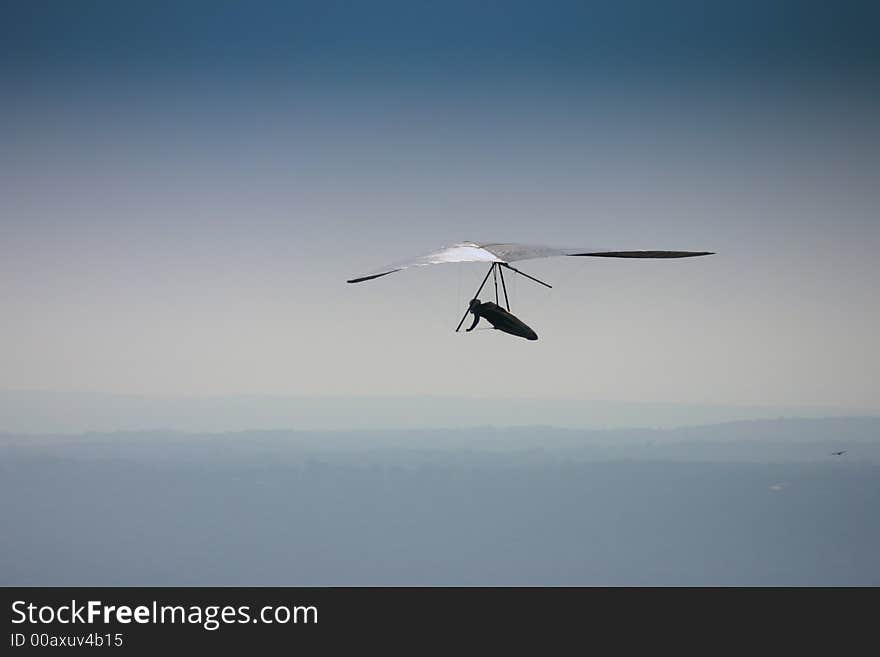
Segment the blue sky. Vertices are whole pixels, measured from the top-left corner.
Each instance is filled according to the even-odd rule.
[[[0,388],[136,394],[450,395],[878,408],[877,302],[880,188],[877,12],[871,3],[765,2],[713,3],[137,3],[76,3],[5,3],[0,28],[0,132],[5,146],[0,153],[0,290],[5,320],[0,329]],[[486,332],[464,336],[451,332],[482,272],[468,266],[402,274],[362,286],[346,286],[343,280],[384,263],[466,238],[619,248],[707,249],[719,255],[682,262],[536,262],[527,270],[556,284],[552,293],[518,280],[513,309],[542,336],[534,346]]]
[[[547,75],[560,81],[588,74],[614,77],[629,73],[645,76],[663,71],[676,74],[738,72],[749,76],[767,69],[813,75],[821,71],[837,74],[842,70],[870,75],[877,63],[878,51],[872,28],[879,12],[870,2],[756,1],[738,2],[446,2],[133,2],[90,1],[60,5],[26,2],[5,3],[3,46],[15,59],[5,65],[13,70],[118,74],[124,77],[133,72],[255,77],[277,73],[327,76],[341,80],[393,77],[457,82],[470,77]]]

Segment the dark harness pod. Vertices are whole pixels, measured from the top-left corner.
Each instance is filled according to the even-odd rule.
[[[481,317],[486,319],[494,328],[510,334],[530,340],[537,340],[538,336],[531,328],[511,313],[493,302],[481,302],[477,299],[473,299],[470,304],[470,310],[474,315],[474,321],[471,327],[466,331],[474,330]]]

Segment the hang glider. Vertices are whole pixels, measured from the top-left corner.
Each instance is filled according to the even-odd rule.
[[[583,256],[617,258],[680,258],[709,255],[713,252],[699,251],[634,250],[602,250],[582,248],[560,248],[538,245],[511,243],[485,243],[464,242],[445,247],[424,255],[390,264],[359,277],[349,279],[347,283],[358,283],[374,279],[409,268],[438,264],[470,262],[483,262],[505,264],[524,260],[560,256]]]
[[[490,267],[456,329],[458,333],[469,312],[475,315],[474,325],[468,331],[473,330],[481,316],[486,318],[496,329],[535,341],[537,336],[532,329],[510,313],[510,307],[504,275],[505,268],[549,288],[553,286],[513,267],[510,263],[524,260],[560,256],[622,258],[642,258],[663,259],[713,255],[710,251],[630,250],[606,250],[579,248],[559,248],[547,246],[512,243],[488,243],[460,242],[424,255],[390,264],[358,277],[350,279],[346,283],[358,283],[371,280],[413,267],[452,263],[477,262],[490,263]],[[490,276],[494,276],[495,302],[479,303],[478,297]],[[500,306],[498,281],[500,277],[506,310]]]

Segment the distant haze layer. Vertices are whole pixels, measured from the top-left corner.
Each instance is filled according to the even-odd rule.
[[[427,429],[484,426],[509,427],[542,425],[555,427],[592,429],[644,427],[668,428],[720,422],[788,417],[875,416],[869,409],[819,407],[646,403],[598,400],[449,397],[437,396],[359,397],[227,396],[180,397],[140,396],[88,393],[0,392],[0,431],[36,433],[64,433],[153,430],[208,431],[240,431],[258,429],[328,430],[367,429]]]

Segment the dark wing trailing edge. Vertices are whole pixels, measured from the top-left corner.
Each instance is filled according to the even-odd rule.
[[[568,253],[565,255],[574,256],[612,257],[617,258],[679,258],[711,255],[715,252],[648,250],[640,250],[636,251],[607,251],[576,253]]]
[[[393,269],[388,271],[371,275],[361,277],[353,279],[347,280],[347,283],[357,283],[375,279],[401,270],[399,269]]]

